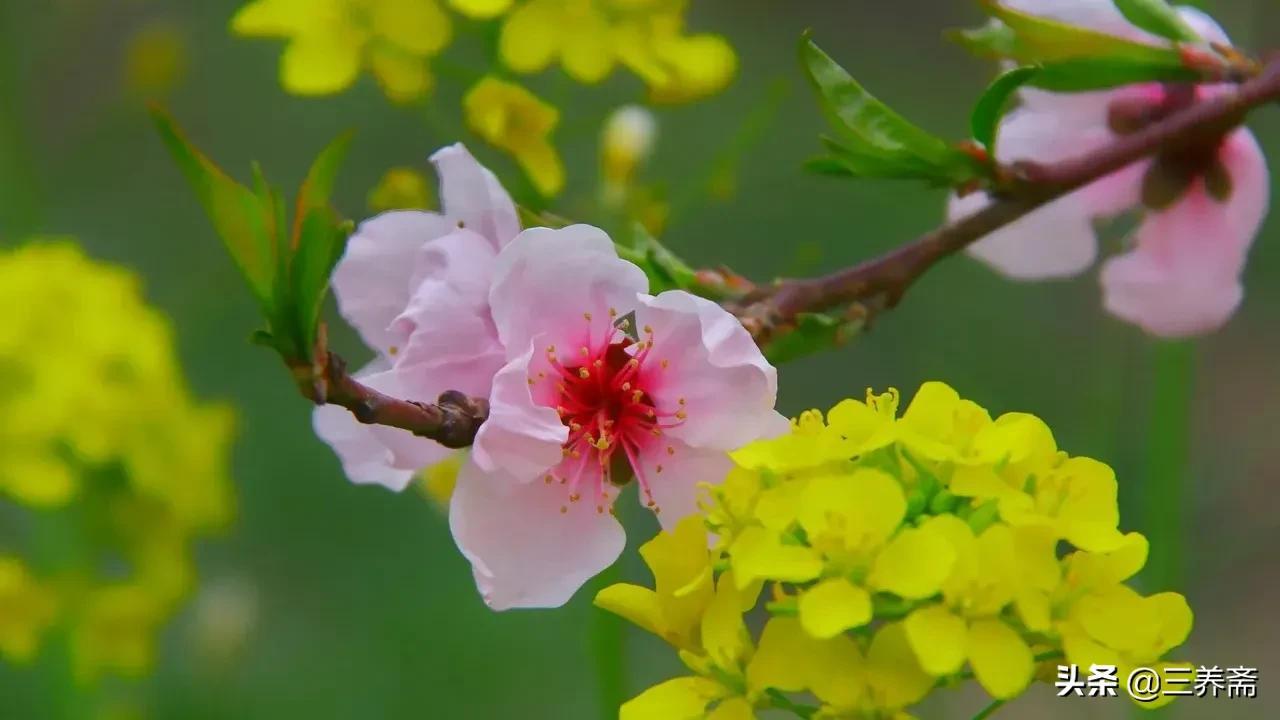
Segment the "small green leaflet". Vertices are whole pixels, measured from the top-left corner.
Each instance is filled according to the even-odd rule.
[[[865,177],[918,179],[941,185],[959,184],[984,175],[984,169],[975,159],[907,120],[870,94],[806,35],[801,40],[799,48],[801,63],[817,93],[821,107],[836,136],[822,139],[830,155],[807,165],[819,172]]]
[[[1115,7],[1134,25],[1155,35],[1177,42],[1200,42],[1201,38],[1172,6],[1164,0],[1114,0]]]
[[[254,333],[254,341],[272,346],[292,364],[313,362],[319,336],[320,315],[332,271],[343,252],[352,227],[330,208],[329,200],[338,169],[349,145],[350,133],[339,137],[319,154],[299,191],[292,228],[287,225],[284,203],[255,163],[253,190],[236,182],[190,143],[167,112],[152,107],[152,114],[162,138],[190,183],[214,227],[258,301],[267,329]]]
[[[277,235],[276,216],[269,198],[261,193],[256,194],[233,180],[190,143],[169,115],[158,107],[152,107],[151,112],[160,135],[197,196],[228,251],[248,283],[263,312],[270,315],[274,310],[272,286],[275,278],[276,252],[273,239]]]

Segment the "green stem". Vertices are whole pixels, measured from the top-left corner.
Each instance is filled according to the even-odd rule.
[[[1195,379],[1195,347],[1190,342],[1162,343],[1155,346],[1152,359],[1152,393],[1143,463],[1143,528],[1150,543],[1150,552],[1145,573],[1146,586],[1153,591],[1173,590],[1183,585],[1183,569],[1187,463],[1189,455],[1189,426]]]
[[[625,644],[625,626],[621,618],[612,613],[593,607],[590,644],[593,663],[596,673],[600,704],[600,715],[603,720],[618,720],[620,707],[626,699]],[[597,578],[597,590],[622,580],[619,564],[615,564]]]
[[[29,141],[22,123],[26,105],[20,102],[23,95],[22,79],[14,56],[16,44],[2,29],[13,27],[12,19],[0,8],[0,95],[0,136],[0,239],[15,239],[31,233],[40,223],[39,184],[31,154]]]
[[[972,720],[984,720],[992,715],[1004,705],[1008,700],[998,699],[992,702],[975,715]]]

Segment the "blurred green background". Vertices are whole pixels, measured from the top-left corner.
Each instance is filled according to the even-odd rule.
[[[596,614],[585,591],[565,610],[493,614],[481,602],[440,510],[414,492],[403,496],[347,483],[333,454],[311,432],[310,411],[271,354],[246,342],[257,318],[249,295],[151,127],[143,101],[127,82],[129,52],[142,32],[177,32],[186,71],[166,103],[201,147],[241,179],[256,158],[279,185],[295,186],[313,154],[342,129],[357,128],[357,140],[338,186],[338,206],[349,218],[365,217],[365,194],[391,165],[425,166],[431,150],[460,139],[518,189],[514,164],[461,129],[458,105],[464,86],[444,75],[427,108],[392,106],[367,76],[347,94],[318,100],[287,96],[276,79],[280,44],[232,38],[226,28],[238,0],[3,0],[0,4],[0,239],[9,244],[33,231],[76,235],[92,256],[133,267],[144,277],[149,299],[174,319],[183,361],[197,395],[235,402],[241,419],[234,465],[241,510],[233,531],[201,548],[201,593],[167,629],[155,677],[110,689],[122,704],[158,718],[598,718],[588,640]],[[805,175],[799,164],[817,149],[821,122],[794,60],[794,42],[804,28],[874,92],[911,118],[944,136],[964,136],[968,109],[992,69],[940,38],[942,30],[981,19],[973,3],[950,0],[710,0],[695,4],[690,25],[728,35],[740,54],[740,77],[726,93],[701,103],[659,110],[660,137],[647,177],[665,183],[676,205],[665,240],[699,266],[726,263],[752,279],[812,273],[857,261],[905,241],[939,222],[944,194],[907,185],[841,182]],[[788,414],[892,384],[908,394],[923,380],[942,379],[995,412],[1026,410],[1045,418],[1065,449],[1111,462],[1121,478],[1123,528],[1142,530],[1149,518],[1143,454],[1152,424],[1153,342],[1102,314],[1095,276],[1037,285],[1009,283],[965,257],[938,266],[865,336],[848,347],[784,367],[780,405]],[[1253,719],[1280,715],[1280,628],[1273,611],[1280,594],[1280,321],[1280,218],[1272,217],[1253,248],[1244,307],[1224,330],[1197,343],[1190,433],[1183,587],[1198,615],[1190,644],[1178,655],[1199,663],[1261,668],[1258,700],[1184,700],[1172,716]],[[564,111],[556,139],[569,169],[569,189],[552,209],[570,218],[587,215],[595,190],[599,127],[609,109],[644,97],[640,82],[621,73],[599,88],[567,83],[557,69],[528,83]],[[1280,46],[1280,7],[1272,0],[1219,0],[1210,8],[1242,48]],[[29,669],[0,665],[0,718],[57,718],[59,702]],[[1125,714],[1125,701],[1060,701],[1042,684],[1003,711],[1008,718]],[[639,631],[628,636],[628,696],[677,672],[675,656]],[[227,663],[203,646],[210,622],[247,628],[245,644]],[[713,171],[742,127],[767,115],[772,119],[726,176]],[[982,702],[967,692],[948,691],[921,713],[926,717],[970,717]],[[1280,111],[1259,112],[1252,125],[1272,159],[1280,158]],[[647,577],[632,549],[652,532],[651,519],[636,516],[622,573],[636,580]],[[353,359],[362,353],[352,333],[341,330],[335,343]],[[479,45],[462,30],[456,50],[463,59]]]

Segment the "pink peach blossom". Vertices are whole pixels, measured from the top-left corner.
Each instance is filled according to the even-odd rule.
[[[612,563],[624,546],[624,532],[610,510],[624,485],[635,484],[641,499],[666,527],[694,511],[698,482],[719,482],[732,465],[726,453],[756,439],[786,432],[789,423],[775,411],[776,374],[737,319],[714,303],[678,290],[648,296],[646,278],[639,268],[617,257],[610,239],[601,230],[581,224],[557,230],[526,229],[499,254],[489,295],[493,322],[508,359],[493,381],[490,417],[481,428],[452,499],[449,518],[456,542],[470,562],[483,597],[495,609],[562,605],[585,581]]]
[[[1244,294],[1240,280],[1250,246],[1268,209],[1269,176],[1262,153],[1250,130],[1242,128],[1228,134],[1205,153],[1138,162],[1043,207],[972,245],[969,253],[1014,279],[1033,280],[1077,275],[1094,263],[1098,252],[1094,221],[1144,206],[1144,201],[1156,200],[1133,235],[1131,250],[1102,264],[1103,304],[1110,313],[1155,335],[1177,338],[1216,330],[1230,318]],[[1054,162],[1085,153],[1111,142],[1127,120],[1141,119],[1144,112],[1155,117],[1191,97],[1187,89],[1149,84],[1098,92],[1056,94],[1028,88],[1020,92],[1021,105],[1002,120],[997,158],[1006,163],[1021,160]],[[1148,43],[1165,42],[1129,24],[1110,0],[1005,0],[1005,6]],[[1143,198],[1143,187],[1153,173],[1168,173],[1171,168],[1194,176],[1173,198]],[[1226,35],[1214,21],[1195,9],[1179,8],[1181,15],[1207,41],[1228,43]],[[971,214],[991,201],[984,193],[952,198],[948,213],[953,219]],[[1202,99],[1228,90],[1222,87],[1198,86],[1193,96]],[[1226,177],[1225,194],[1205,178],[1212,172]]]
[[[728,452],[754,440],[788,431],[788,422],[775,411],[776,374],[737,319],[714,303],[678,290],[650,297],[644,272],[619,257],[605,232],[585,225],[519,232],[514,206],[495,179],[458,145],[433,156],[442,180],[445,213],[391,212],[360,225],[333,277],[339,310],[379,355],[358,377],[366,384],[395,397],[428,402],[449,388],[489,399],[490,411],[462,470],[451,501],[450,522],[456,542],[471,564],[483,597],[495,609],[562,605],[584,582],[614,561],[624,545],[624,532],[611,510],[623,486],[634,484],[642,500],[668,526],[695,510],[699,482],[718,483],[731,467]],[[344,408],[320,407],[314,416],[317,433],[334,447],[352,481],[403,489],[416,471],[452,452],[435,443],[394,428],[360,425]]]
[[[443,212],[389,211],[359,225],[331,279],[339,310],[379,357],[355,375],[365,384],[396,397],[432,400],[449,388],[480,397],[488,396],[493,376],[506,360],[488,312],[489,279],[499,250],[520,232],[515,205],[495,177],[478,163],[460,143],[437,151],[431,158],[440,176]],[[395,428],[361,425],[343,408],[323,405],[315,410],[313,422],[317,434],[336,450],[351,481],[402,490],[419,469],[443,459],[452,451],[436,443]]]

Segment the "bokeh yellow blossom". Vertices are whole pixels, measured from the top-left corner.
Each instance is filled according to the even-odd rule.
[[[166,94],[179,84],[186,73],[188,65],[188,55],[185,37],[181,27],[169,22],[157,21],[140,28],[129,40],[126,50],[124,77],[126,87],[134,94],[147,97],[156,97]]]
[[[456,485],[459,472],[467,457],[467,451],[460,451],[439,462],[431,465],[421,471],[417,477],[417,485],[419,489],[426,497],[443,510],[447,510]]]
[[[232,31],[241,36],[284,38],[288,41],[280,62],[280,79],[287,92],[302,95],[326,95],[341,92],[352,85],[363,68],[374,74],[388,98],[397,102],[408,102],[424,96],[434,85],[428,62],[448,45],[452,37],[451,19],[435,0],[255,0],[241,8],[231,20]]]
[[[30,659],[46,626],[57,625],[68,628],[76,677],[87,682],[103,672],[138,674],[149,668],[156,631],[194,585],[193,540],[227,525],[234,513],[234,499],[227,471],[234,419],[227,406],[199,404],[190,396],[178,365],[171,329],[162,315],[144,303],[137,278],[128,271],[90,260],[69,240],[33,241],[0,254],[0,302],[16,310],[0,329],[0,416],[24,418],[24,422],[0,424],[0,495],[34,510],[30,524],[63,523],[57,530],[74,538],[51,559],[42,558],[39,575],[33,575],[15,558],[0,560],[0,652],[14,660]]]
[[[498,17],[510,10],[516,0],[449,0],[449,5],[458,12],[469,17],[480,19],[489,19]]]
[[[395,167],[387,171],[368,195],[367,203],[370,210],[377,213],[393,210],[411,209],[428,210],[432,208],[432,199],[433,193],[425,176],[416,169],[405,167]]]
[[[671,643],[694,674],[662,683],[627,703],[628,718],[751,718],[757,710],[800,708],[816,718],[900,718],[933,689],[972,677],[992,698],[1009,699],[1027,690],[1042,663],[1113,664],[1123,669],[1167,666],[1164,656],[1183,642],[1191,629],[1192,612],[1177,592],[1144,596],[1124,584],[1146,563],[1147,541],[1137,533],[1120,534],[1114,476],[1104,464],[1060,451],[1042,422],[1030,415],[1013,413],[996,418],[943,383],[926,383],[900,417],[897,391],[844,401],[826,414],[809,410],[794,421],[790,435],[750,445],[733,454],[737,466],[720,484],[708,486],[701,513],[645,545],[642,552],[655,577],[655,589],[618,584],[600,591],[595,602]],[[768,615],[758,639],[741,617],[762,590]],[[733,652],[714,652],[711,637],[734,637]],[[731,607],[717,602],[729,590],[740,593]],[[734,633],[709,635],[708,626],[733,627]],[[813,697],[820,706],[804,709]]]
[[[657,128],[656,121],[651,111],[638,105],[626,105],[612,112],[606,120],[601,135],[601,164],[603,180],[607,186],[626,187],[632,183],[636,174],[652,154]]]
[[[483,79],[469,90],[464,99],[465,116],[468,127],[487,142],[512,155],[538,191],[548,197],[558,194],[564,187],[565,171],[559,155],[549,138],[559,122],[559,111],[521,86],[491,76]]]
[[[15,557],[0,555],[0,657],[17,662],[26,662],[35,655],[44,632],[54,620],[57,611],[55,593],[49,588],[45,587],[34,578],[21,560]]]
[[[529,0],[515,7],[503,22],[499,50],[505,65],[520,73],[536,73],[558,62],[571,77],[583,83],[597,83],[608,77],[619,64],[629,68],[649,86],[653,100],[661,102],[686,102],[722,91],[736,72],[737,58],[726,39],[712,34],[687,34],[683,26],[688,0]],[[458,0],[462,4],[477,5],[490,3]]]

